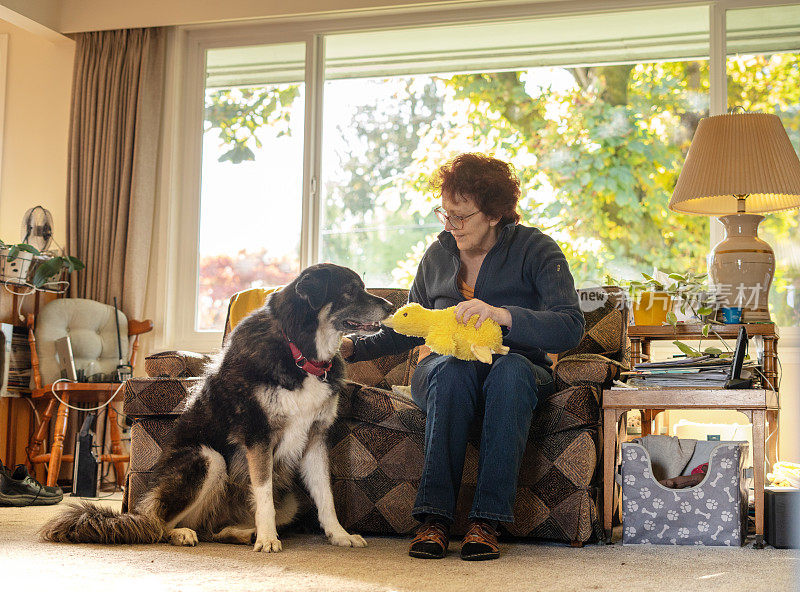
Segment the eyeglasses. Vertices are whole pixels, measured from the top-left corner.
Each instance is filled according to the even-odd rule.
[[[481,211],[478,210],[466,216],[448,215],[441,207],[437,207],[433,211],[444,226],[449,222],[452,227],[458,230],[463,229],[465,220]]]

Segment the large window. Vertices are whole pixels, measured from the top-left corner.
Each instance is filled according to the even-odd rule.
[[[374,30],[326,23],[297,26],[298,43],[254,44],[252,29],[240,43],[229,35],[223,48],[215,38],[204,51],[204,123],[194,331],[218,331],[224,322],[225,304],[231,293],[252,286],[276,286],[291,280],[304,265],[326,260],[349,266],[363,276],[368,286],[409,286],[423,251],[441,229],[432,212],[438,201],[426,184],[435,167],[462,151],[482,151],[514,163],[523,184],[522,220],[554,236],[566,253],[579,285],[640,276],[640,272],[704,270],[711,239],[709,218],[673,213],[666,207],[699,119],[712,113],[709,5],[669,7],[642,10],[390,29],[387,22]],[[797,5],[769,9],[727,10],[728,93],[731,104],[780,114],[795,143],[800,145]],[[800,273],[794,214],[770,216],[761,229],[775,247],[780,264],[773,287],[772,309],[779,324],[800,323]]]
[[[289,282],[300,271],[304,109],[303,66],[306,46],[300,43],[211,50],[207,51],[199,243],[199,267],[196,330],[223,330],[228,301],[233,292],[252,287],[270,287]]]
[[[326,88],[326,148],[323,168],[325,216],[322,231],[322,258],[344,264],[364,273],[369,286],[399,285],[408,288],[423,250],[441,226],[430,213],[438,202],[426,187],[427,176],[443,161],[463,151],[482,151],[514,163],[523,182],[522,222],[543,228],[559,241],[579,282],[601,282],[606,274],[624,278],[657,268],[678,271],[702,267],[708,244],[708,218],[672,214],[666,206],[698,121],[708,114],[708,69],[706,60],[625,63],[621,64],[528,68],[523,70],[474,72],[328,81]]]

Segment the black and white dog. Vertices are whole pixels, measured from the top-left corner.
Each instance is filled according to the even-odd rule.
[[[176,423],[171,444],[163,452],[154,469],[152,488],[130,514],[120,514],[95,505],[74,506],[45,525],[40,533],[45,540],[65,542],[122,543],[149,543],[166,540],[175,545],[194,546],[200,540],[252,544],[255,551],[276,552],[282,549],[276,528],[291,521],[298,508],[293,492],[293,477],[299,472],[316,506],[321,526],[333,545],[360,547],[367,546],[362,536],[348,534],[336,518],[331,486],[325,434],[336,417],[338,396],[343,380],[343,362],[337,353],[344,333],[373,334],[392,309],[389,302],[366,292],[361,278],[352,270],[327,263],[306,268],[295,280],[268,298],[267,303],[238,324]]]

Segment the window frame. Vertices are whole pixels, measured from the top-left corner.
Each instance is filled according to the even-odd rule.
[[[205,52],[209,49],[247,45],[298,42],[306,43],[305,74],[305,108],[300,268],[317,262],[320,243],[320,211],[319,186],[321,165],[323,94],[325,78],[325,38],[328,34],[476,22],[498,22],[528,18],[640,10],[674,7],[674,3],[658,0],[596,2],[592,0],[569,0],[529,5],[419,9],[386,9],[379,14],[364,12],[350,16],[281,18],[254,24],[230,23],[179,27],[170,32],[167,68],[167,86],[161,147],[162,162],[157,223],[162,232],[153,251],[167,255],[157,258],[152,273],[157,315],[164,320],[163,330],[156,337],[156,347],[213,351],[221,346],[223,332],[195,330],[199,277],[199,233]],[[707,6],[709,14],[710,115],[718,115],[727,112],[726,47],[726,10],[798,4],[790,0],[704,0],[685,2],[680,6]],[[717,222],[711,222],[709,237],[709,250],[723,238],[723,227]],[[784,338],[788,332],[794,342],[800,341],[800,327],[782,328]]]

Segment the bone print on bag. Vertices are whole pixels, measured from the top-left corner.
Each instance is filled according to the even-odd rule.
[[[746,535],[747,497],[744,482],[744,462],[747,456],[747,442],[735,442],[718,444],[710,454],[707,477],[695,487],[677,490],[665,488],[652,477],[651,459],[645,448],[635,443],[622,443],[622,492],[625,499],[631,502],[623,504],[623,544],[653,544],[737,546],[743,544]]]

